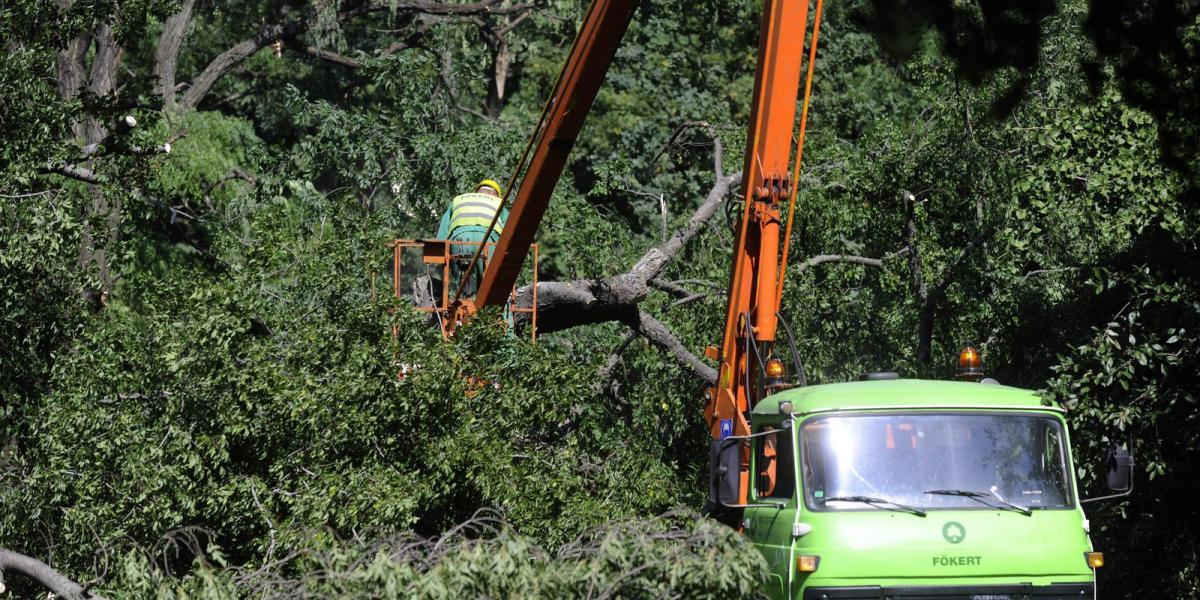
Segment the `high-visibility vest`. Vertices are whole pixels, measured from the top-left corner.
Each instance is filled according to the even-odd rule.
[[[472,226],[476,226],[486,230],[492,221],[501,204],[501,198],[481,193],[468,193],[457,196],[452,200],[449,230],[452,234],[457,228]],[[498,219],[493,231],[496,235],[502,232],[504,223]]]

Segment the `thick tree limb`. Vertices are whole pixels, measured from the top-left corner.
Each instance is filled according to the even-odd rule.
[[[106,23],[97,28],[95,34],[95,50],[92,60],[88,83],[88,91],[98,97],[106,97],[113,93],[116,87],[116,72],[123,51],[115,41],[113,28],[111,24]],[[93,117],[89,116],[85,121],[85,144],[98,143],[104,140],[108,133],[106,129]]]
[[[628,272],[607,278],[556,282],[542,282],[538,284],[539,332],[547,333],[582,325],[615,321],[625,324],[657,346],[670,353],[681,363],[702,379],[711,380],[716,372],[690,352],[684,346],[665,325],[639,309],[638,304],[647,297],[652,287],[683,290],[677,285],[662,281],[651,284],[665,269],[669,263],[717,212],[719,205],[742,178],[739,172],[718,179],[701,204],[681,229],[677,231],[663,244],[648,251]],[[532,306],[534,288],[527,286],[517,291],[517,307],[528,308]],[[605,367],[610,372],[615,365]]]
[[[178,103],[183,109],[195,108],[218,80],[232,69],[264,47],[278,40],[298,34],[306,28],[306,23],[300,19],[292,22],[274,24],[261,29],[257,34],[225,51],[214,58],[192,82]]]
[[[56,164],[52,164],[40,170],[42,173],[62,175],[76,180],[91,184],[98,184],[106,182],[103,178],[95,174],[92,170],[78,165]]]
[[[735,173],[718,180],[705,199],[683,227],[674,233],[665,243],[646,252],[628,272],[603,279],[576,280],[567,282],[542,282],[538,287],[539,332],[549,332],[585,324],[613,321],[629,322],[636,313],[636,307],[650,292],[650,281],[658,277],[669,263],[704,226],[705,222],[716,214],[718,207],[731,190],[741,179],[741,173]],[[532,287],[528,286],[518,291],[517,305],[525,308],[532,307]]]
[[[46,564],[34,558],[15,552],[0,547],[0,572],[8,571],[21,573],[33,579],[48,589],[58,597],[70,600],[104,600],[103,597],[87,590],[82,586],[62,575]]]
[[[56,80],[59,97],[65,99],[71,99],[77,97],[85,83],[85,71],[83,65],[83,57],[87,52],[91,39],[89,35],[85,34],[69,41],[65,47],[57,51],[56,56],[57,75]]]
[[[659,276],[666,266],[683,248],[688,242],[698,234],[708,220],[712,218],[721,202],[741,180],[742,174],[738,172],[727,176],[718,178],[702,204],[693,214],[683,228],[676,231],[661,247],[652,249],[643,256],[630,272],[642,280],[643,285],[649,280]]]
[[[154,93],[162,98],[164,105],[169,108],[175,105],[176,76],[179,53],[187,30],[195,0],[183,0],[180,5],[180,9],[165,21],[155,49],[153,69]]]

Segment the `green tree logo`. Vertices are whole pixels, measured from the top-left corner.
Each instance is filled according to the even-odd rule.
[[[943,537],[949,542],[953,544],[961,543],[965,538],[966,534],[965,529],[960,523],[953,521],[949,521],[944,524],[942,530]]]

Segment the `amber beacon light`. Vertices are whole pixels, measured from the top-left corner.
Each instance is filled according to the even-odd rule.
[[[764,369],[766,377],[765,384],[769,387],[776,387],[785,385],[787,374],[786,369],[782,360],[776,357],[770,357],[766,363]]]
[[[982,365],[981,356],[978,350],[972,346],[967,346],[960,351],[958,356],[957,373],[957,378],[970,381],[979,381],[984,376]]]

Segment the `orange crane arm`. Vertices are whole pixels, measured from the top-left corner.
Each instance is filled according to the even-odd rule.
[[[534,137],[537,141],[512,205],[508,220],[485,271],[475,298],[475,308],[491,305],[503,306],[507,301],[569,154],[636,8],[637,0],[594,0],[587,13]]]
[[[793,211],[789,211],[786,235],[781,235],[782,205],[787,199],[794,210],[812,74],[822,1],[817,0],[809,35],[809,0],[765,0],[763,10],[749,136],[745,152],[742,188],[743,207],[732,261],[725,327],[719,354],[718,384],[706,391],[705,416],[715,443],[714,452],[730,451],[720,440],[750,435],[749,414],[763,393],[761,365],[770,357],[776,335]],[[717,489],[713,499],[731,510],[721,511],[728,522],[741,523],[739,506],[748,502],[749,476],[749,449],[740,447],[735,477],[732,469],[725,468],[725,491],[736,491],[736,502],[729,502]],[[810,50],[802,121],[793,153],[796,112],[806,39]]]

